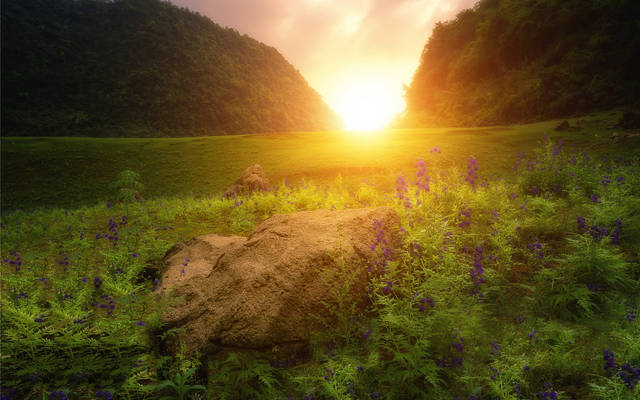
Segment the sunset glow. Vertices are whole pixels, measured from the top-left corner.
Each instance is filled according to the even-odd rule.
[[[343,118],[345,129],[353,131],[370,131],[384,128],[393,118],[398,112],[402,111],[404,107],[404,103],[399,91],[387,85],[373,81],[353,81],[345,86],[337,99],[332,102],[335,106],[335,111]]]
[[[202,13],[221,25],[231,27],[274,47],[300,71],[311,87],[317,91],[334,111],[342,117],[347,130],[369,130],[383,128],[399,112],[404,111],[404,99],[402,95],[402,84],[409,84],[418,65],[420,54],[436,22],[451,19],[462,9],[472,7],[477,0],[306,0],[302,1],[280,0],[170,0],[175,4]]]

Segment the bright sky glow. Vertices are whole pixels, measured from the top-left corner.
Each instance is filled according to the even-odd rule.
[[[330,99],[334,109],[343,119],[345,125],[345,129],[356,131],[366,131],[382,129],[390,122],[397,113],[402,111],[405,105],[402,97],[397,95],[399,91],[384,82],[373,80],[354,80],[345,84],[341,91],[337,92],[338,99]]]
[[[472,7],[476,0],[170,0],[176,4],[210,17],[215,23],[233,28],[275,48],[300,71],[308,82],[343,119],[347,129],[380,129],[394,118],[395,114],[403,110],[402,83],[409,84],[419,63],[421,52],[436,22],[451,19],[462,9]]]

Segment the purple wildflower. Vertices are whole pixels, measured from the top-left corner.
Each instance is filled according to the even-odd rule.
[[[478,294],[481,298],[482,294],[478,291],[481,284],[485,283],[485,279],[481,276],[485,273],[482,267],[482,263],[484,259],[484,247],[480,246],[475,247],[473,256],[474,258],[473,266],[470,270],[470,275],[475,287],[472,291],[473,296],[474,295]]]
[[[405,195],[408,191],[408,184],[406,180],[403,176],[399,176],[396,180],[396,184],[397,198],[400,199],[404,199]]]
[[[622,220],[619,218],[614,222],[614,227],[612,233],[610,237],[611,241],[611,244],[618,245],[620,244],[620,236],[622,224]]]
[[[65,400],[69,399],[68,398],[65,392],[61,391],[52,391],[51,393],[50,391],[49,399]]]
[[[475,157],[471,157],[468,162],[467,169],[467,174],[465,178],[466,181],[475,189],[476,182],[478,178],[478,174],[477,173],[479,168],[478,167],[477,160]]]
[[[544,252],[542,248],[542,244],[536,241],[527,245],[527,247],[530,251],[530,252],[534,254],[537,259],[542,260],[544,257]]]
[[[601,228],[596,225],[592,225],[594,226],[591,226],[589,232],[590,234],[596,242],[600,243],[600,242],[607,234],[607,229],[603,227]]]
[[[105,390],[100,390],[96,392],[96,397],[101,398],[105,400],[113,400],[113,396],[109,391]]]
[[[426,163],[423,158],[419,158],[415,165],[418,170],[417,173],[417,177],[416,186],[428,193],[430,189],[429,182],[430,184],[430,177],[426,175]]]
[[[540,190],[536,187],[538,186],[532,186],[530,190],[532,196],[536,196],[540,194]]]
[[[383,293],[385,294],[389,294],[392,290],[393,285],[392,281],[387,281],[386,285],[383,288]]]
[[[583,216],[579,216],[577,217],[578,231],[582,233],[586,232],[587,228],[587,226],[585,218]]]
[[[615,357],[614,353],[610,350],[606,348],[603,352],[603,358],[605,362],[604,368],[607,373],[608,371],[609,375],[611,375],[617,371],[618,367],[617,363],[615,361]]]

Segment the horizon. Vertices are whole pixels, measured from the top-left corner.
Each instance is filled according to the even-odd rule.
[[[391,2],[378,0],[302,0],[292,5],[290,1],[280,0],[266,2],[258,0],[216,0],[204,2],[196,0],[170,0],[173,4],[200,13],[220,25],[235,29],[277,49],[303,76],[309,84],[342,119],[346,130],[373,130],[383,128],[406,107],[403,95],[403,85],[409,85],[420,61],[420,55],[437,22],[453,19],[462,10],[472,7],[477,0],[396,0]]]

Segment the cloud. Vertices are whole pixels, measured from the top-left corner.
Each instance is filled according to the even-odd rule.
[[[451,19],[462,9],[472,7],[476,0],[171,0],[174,4],[197,11],[223,26],[231,27],[269,45],[276,47],[305,77],[310,84],[333,106],[339,102],[342,88],[354,79],[369,79],[378,81],[393,89],[393,95],[400,98],[402,83],[409,83],[418,63],[422,49],[436,21]]]

